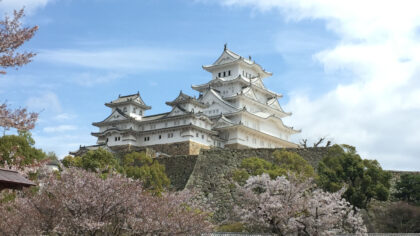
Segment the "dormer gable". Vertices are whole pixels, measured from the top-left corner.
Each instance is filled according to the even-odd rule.
[[[116,108],[109,116],[102,121],[100,122],[94,122],[93,125],[98,127],[105,123],[116,122],[120,122],[133,119],[133,118],[129,116],[122,111],[118,108]]]

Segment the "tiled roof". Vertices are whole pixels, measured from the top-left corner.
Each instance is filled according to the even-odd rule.
[[[16,171],[2,168],[0,168],[0,182],[6,183],[10,183],[19,185],[28,186],[35,185],[32,181],[28,180],[22,176]]]

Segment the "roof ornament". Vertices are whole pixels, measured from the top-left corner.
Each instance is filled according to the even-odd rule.
[[[251,62],[252,58],[251,55],[249,55],[249,59]]]
[[[224,46],[224,50],[227,50],[227,43],[225,43]]]

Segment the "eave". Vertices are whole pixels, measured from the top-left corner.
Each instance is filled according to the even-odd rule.
[[[299,146],[299,145],[289,141],[283,139],[266,133],[253,129],[242,124],[236,124],[238,125],[224,127],[216,128],[216,130],[220,130],[237,129],[243,129],[249,132],[268,137],[279,142],[282,142],[286,144],[291,147],[295,147],[298,148]]]
[[[292,113],[290,112],[287,113],[282,110],[278,110],[268,105],[252,99],[248,97],[243,94],[238,94],[233,96],[223,98],[226,100],[244,99],[245,99],[249,101],[253,102],[253,103],[268,109],[272,112],[278,114],[280,118],[283,118],[292,115]]]
[[[127,101],[116,103],[111,102],[109,103],[105,103],[105,106],[112,108],[119,107],[117,106],[129,105],[131,104],[136,106],[139,107],[140,107],[145,110],[150,110],[151,108],[151,106],[149,106],[142,104],[136,102],[132,100],[128,101]]]
[[[242,57],[240,57],[240,58],[224,64],[214,65],[203,65],[202,68],[207,71],[210,72],[226,67],[237,64],[241,64],[243,66],[253,69],[259,74],[261,78],[265,78],[270,76],[273,74],[270,72],[268,72],[263,69],[260,65],[252,61],[253,62],[248,62]]]
[[[256,118],[261,119],[267,120],[270,119],[274,119],[275,122],[280,122],[281,126],[279,127],[282,128],[282,129],[290,134],[294,134],[299,133],[302,131],[300,130],[294,130],[293,127],[286,126],[281,119],[273,115],[271,115],[267,117],[262,117],[250,112],[245,109],[242,110],[237,112],[227,113],[229,114],[223,114],[227,117],[233,116],[242,113],[249,115]]]

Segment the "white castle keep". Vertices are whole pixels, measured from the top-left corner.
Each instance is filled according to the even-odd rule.
[[[283,95],[268,90],[264,85],[263,80],[273,74],[266,71],[259,65],[250,59],[244,58],[229,50],[225,45],[223,53],[213,64],[204,66],[203,69],[211,73],[212,78],[208,83],[192,86],[193,89],[199,92],[198,98],[186,95],[181,91],[178,97],[166,104],[171,107],[171,111],[166,113],[151,115],[144,115],[151,107],[145,104],[139,93],[125,96],[120,96],[115,100],[104,104],[112,109],[111,114],[102,121],[92,123],[100,130],[91,134],[97,138],[97,145],[83,147],[78,151],[94,149],[101,147],[116,151],[122,148],[136,149],[149,147],[156,151],[173,155],[182,154],[198,154],[201,148],[208,149],[213,147],[240,148],[265,148],[298,147],[298,145],[289,141],[289,136],[301,131],[285,126],[281,119],[292,114],[284,111],[277,100]]]

